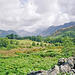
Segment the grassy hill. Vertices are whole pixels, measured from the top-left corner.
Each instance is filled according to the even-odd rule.
[[[72,26],[64,28],[61,29],[56,31],[51,35],[52,37],[59,36],[66,37],[64,36],[75,37],[75,25],[73,26]]]

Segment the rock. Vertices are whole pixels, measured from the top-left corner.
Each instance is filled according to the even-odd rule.
[[[59,59],[58,64],[56,65],[51,69],[47,71],[42,70],[40,71],[33,71],[27,75],[57,75],[59,73],[64,73],[61,75],[65,75],[65,73],[69,73],[71,75],[75,75],[75,57],[71,57],[67,58],[63,58]]]
[[[26,75],[48,75],[47,72],[47,71],[42,70],[40,71],[33,71],[30,73]]]
[[[48,71],[48,75],[58,75],[56,74],[60,73],[59,68],[59,66],[55,65],[53,69],[49,70]]]
[[[74,61],[73,57],[68,58],[68,61],[67,62],[72,69],[74,66]]]
[[[74,61],[74,65],[75,63],[75,57],[73,57]]]
[[[60,72],[65,73],[70,73],[71,67],[67,64],[63,65],[61,65],[60,68]]]
[[[74,73],[75,73],[75,69],[70,70]]]
[[[67,63],[67,58],[61,58],[60,60],[59,58],[58,64],[59,66],[64,64]]]

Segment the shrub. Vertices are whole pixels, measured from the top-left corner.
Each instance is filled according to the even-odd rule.
[[[16,45],[19,45],[19,42],[17,40]]]
[[[32,42],[32,46],[36,46],[36,43],[34,42]]]
[[[6,38],[0,38],[0,47],[5,47],[9,46],[10,43],[8,39]]]
[[[61,43],[57,42],[56,41],[55,46],[61,46]]]
[[[10,42],[10,44],[15,44],[15,40],[11,39]]]
[[[40,45],[41,46],[43,47],[43,45],[44,47],[43,42],[41,42]]]
[[[36,44],[39,45],[39,43]]]

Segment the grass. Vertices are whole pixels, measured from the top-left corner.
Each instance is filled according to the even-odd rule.
[[[45,46],[41,47],[43,46],[39,46],[35,45],[37,46],[32,46],[32,42],[34,41],[26,40],[17,40],[19,43],[18,47],[13,49],[12,48],[11,46],[11,50],[0,50],[0,75],[26,75],[30,72],[34,70],[36,71],[41,70],[46,70],[50,69],[56,64],[57,64],[59,58],[66,57],[72,56],[73,52],[74,50],[75,52],[75,48],[72,48],[68,49],[70,48],[65,48],[61,46],[51,46],[47,45],[49,46]],[[37,43],[36,41],[35,43]],[[66,55],[67,52],[67,56]]]
[[[1,63],[0,68],[0,75],[12,75],[10,74],[15,75],[21,75],[19,74],[24,75],[25,75],[31,71],[36,70],[34,71],[41,70],[46,70],[52,68],[54,64],[55,65],[56,64],[58,59],[55,57],[51,58],[53,57],[43,57],[40,55],[37,56],[38,52],[37,55],[35,51],[34,53],[28,55],[24,53],[22,54],[23,53],[18,53],[19,56],[15,57],[4,57],[0,58],[0,65]]]

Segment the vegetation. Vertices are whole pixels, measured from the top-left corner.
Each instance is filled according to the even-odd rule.
[[[75,56],[75,38],[71,37],[73,38],[67,36],[65,37],[46,37],[44,38],[40,36],[33,37],[35,36],[29,37],[18,37],[18,36],[14,38],[15,34],[14,36],[10,35],[6,37],[8,37],[9,38],[4,37],[6,38],[0,38],[0,75],[27,75],[27,73],[29,73],[31,71],[36,70],[34,71],[41,70],[46,70],[50,69],[57,63],[58,59],[64,57],[64,58],[72,56]]]
[[[73,26],[72,26],[58,30],[56,31],[52,34],[51,35],[52,37],[56,37],[60,36],[63,37],[67,36],[73,38],[71,37],[75,37],[75,25]]]

